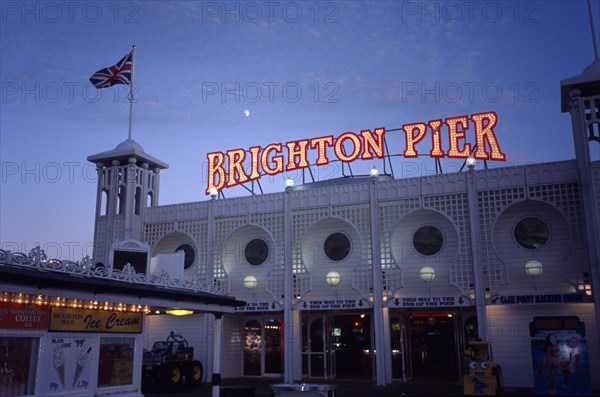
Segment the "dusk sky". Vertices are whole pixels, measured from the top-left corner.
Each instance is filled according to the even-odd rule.
[[[39,2],[1,1],[0,56],[1,63],[0,144],[1,167],[0,200],[0,249],[27,252],[39,244],[51,258],[78,260],[92,253],[96,184],[96,167],[85,158],[114,148],[128,137],[128,86],[123,85],[97,90],[88,80],[95,71],[115,64],[136,45],[134,71],[135,75],[132,138],[151,155],[169,164],[161,173],[160,205],[207,200],[207,153],[277,143],[382,127],[392,131],[406,124],[493,111],[499,116],[494,131],[507,161],[487,163],[489,168],[574,159],[570,116],[560,112],[560,81],[578,74],[595,59],[587,1],[331,1],[276,1],[272,2],[196,1],[67,1]],[[425,156],[414,159],[394,157],[394,177],[405,178],[435,174],[434,162]],[[386,132],[389,154],[402,154],[405,140],[401,131]],[[319,180],[342,176],[340,162],[312,170]],[[259,180],[264,192],[281,192],[285,188],[283,175]],[[355,174],[364,174],[374,165],[382,168],[381,161],[356,161],[351,164]],[[441,159],[443,173],[457,172],[462,162],[450,159]],[[250,194],[240,186],[222,190],[226,198]],[[600,1],[592,3],[597,35],[600,28]],[[428,137],[416,147],[422,155],[430,152]],[[473,128],[470,124],[465,141],[474,143]],[[595,145],[591,157],[600,159],[600,145]],[[291,176],[299,182],[299,173]]]

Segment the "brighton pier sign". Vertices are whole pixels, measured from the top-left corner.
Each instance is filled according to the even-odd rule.
[[[271,143],[264,147],[254,146],[247,149],[233,149],[226,152],[212,152],[207,154],[208,172],[206,194],[212,194],[226,187],[231,187],[257,179],[264,175],[272,175],[309,167],[308,151],[314,151],[314,165],[319,166],[329,164],[327,149],[331,147],[338,161],[351,162],[358,159],[365,160],[384,157],[385,128],[376,128],[372,130],[363,130],[358,134],[351,132],[346,132],[336,137],[330,135],[281,143]],[[416,145],[424,140],[429,129],[431,144],[429,158],[467,158],[472,155],[476,159],[505,161],[506,157],[499,145],[494,131],[498,118],[495,112],[485,112],[471,115],[432,120],[426,123],[420,122],[402,125],[402,130],[405,136],[405,147],[402,155],[407,158],[413,158],[419,155]],[[469,119],[474,126],[475,146],[465,141],[466,133],[469,128]],[[445,125],[448,142],[447,151],[442,146],[442,125]],[[351,146],[352,150],[345,150],[346,146]],[[243,166],[249,163],[249,171]]]

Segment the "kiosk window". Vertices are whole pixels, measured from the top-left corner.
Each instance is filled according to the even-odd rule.
[[[39,338],[17,337],[0,337],[0,396],[7,397],[30,395],[34,394],[34,390],[36,375],[36,369],[38,365],[38,354]]]
[[[135,338],[101,338],[99,363],[98,372],[98,387],[103,387],[125,385],[133,384],[134,356]]]

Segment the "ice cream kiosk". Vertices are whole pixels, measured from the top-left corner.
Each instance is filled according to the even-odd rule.
[[[30,395],[40,396],[76,396],[81,397],[114,396],[141,397],[140,383],[141,379],[141,357],[143,349],[143,312],[135,312],[116,309],[106,310],[40,305],[35,298],[35,303],[0,302],[0,396],[7,397]]]
[[[471,341],[465,352],[466,372],[463,377],[464,395],[495,395],[502,390],[503,384],[501,366],[492,361],[490,341]]]

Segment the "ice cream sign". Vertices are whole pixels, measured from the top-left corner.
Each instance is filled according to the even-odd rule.
[[[371,130],[363,130],[358,134],[354,132],[345,132],[338,136],[329,135],[281,143],[270,143],[264,147],[254,146],[247,149],[234,149],[224,152],[212,152],[207,154],[208,172],[206,194],[212,194],[226,187],[230,187],[257,179],[264,175],[273,175],[309,167],[313,165],[320,166],[329,164],[330,160],[326,153],[332,149],[337,161],[350,162],[357,160],[382,159],[385,155],[385,128],[375,128]],[[506,157],[499,145],[494,131],[498,118],[495,112],[485,112],[476,114],[433,120],[402,125],[405,142],[403,157],[412,158],[419,156],[420,145],[430,142],[429,158],[467,158],[472,155],[475,159],[505,161]],[[473,127],[474,143],[466,142],[467,132],[471,123]],[[442,144],[447,141],[447,148]]]
[[[100,332],[105,333],[142,333],[143,314],[139,313],[115,311],[89,310],[84,310],[56,307],[52,307],[49,330],[54,331]]]
[[[47,372],[48,380],[48,392],[57,392],[69,390],[86,390],[90,385],[90,375],[91,360],[93,356],[93,346],[96,346],[97,337],[91,338],[77,336],[73,337],[49,338],[51,369]]]

